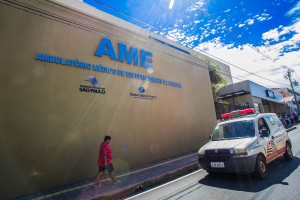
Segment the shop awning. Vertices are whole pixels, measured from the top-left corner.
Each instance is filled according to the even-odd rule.
[[[218,99],[226,99],[234,97],[241,96],[248,94],[249,94],[251,93],[243,90],[235,92],[222,95],[217,98]]]

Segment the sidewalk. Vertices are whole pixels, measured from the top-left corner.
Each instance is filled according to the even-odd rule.
[[[117,177],[121,180],[121,184],[113,185],[107,174],[103,178],[101,182],[102,186],[96,189],[93,188],[93,186],[95,179],[91,179],[74,184],[60,187],[37,193],[16,198],[14,199],[23,199],[21,200],[34,199],[38,200],[45,199],[97,199],[101,200],[110,199],[121,199],[148,187],[163,183],[174,179],[198,169],[197,152],[193,152],[169,159],[146,165],[129,170],[117,173]],[[300,124],[298,124],[286,130],[289,132],[298,128],[300,128]]]
[[[300,128],[300,124],[295,124],[289,128],[286,128],[287,132],[293,131],[294,130]]]
[[[101,200],[108,199],[121,199],[132,194],[141,190],[142,189],[169,181],[193,171],[198,170],[197,156],[196,151],[192,153],[186,154],[176,157],[162,161],[139,167],[129,171],[125,171],[117,174],[117,176],[121,181],[119,184],[113,185],[107,175],[103,178],[101,182],[102,186],[96,189],[93,189],[94,179],[85,181],[71,185],[68,185],[50,190],[29,195],[16,198],[17,199],[87,199],[97,199]]]

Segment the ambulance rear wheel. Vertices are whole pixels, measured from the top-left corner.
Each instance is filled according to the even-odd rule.
[[[265,158],[261,155],[258,155],[256,162],[254,174],[255,176],[261,179],[263,179],[267,178],[268,170],[268,169]]]
[[[286,143],[286,150],[284,156],[285,159],[288,160],[292,160],[293,159],[293,155],[291,147],[292,146],[288,143]]]

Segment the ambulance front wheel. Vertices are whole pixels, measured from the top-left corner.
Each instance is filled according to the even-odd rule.
[[[268,170],[268,169],[265,158],[263,157],[265,156],[259,155],[258,154],[256,161],[255,169],[254,174],[257,177],[261,179],[263,179],[267,178]]]

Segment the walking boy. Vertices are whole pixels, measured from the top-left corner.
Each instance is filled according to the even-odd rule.
[[[112,150],[110,147],[111,136],[105,136],[103,141],[100,146],[98,161],[99,173],[97,174],[95,188],[99,187],[99,183],[102,176],[104,175],[106,169],[109,173],[109,175],[113,182],[113,184],[119,183],[120,181],[116,179],[114,172],[114,168],[112,162]]]

